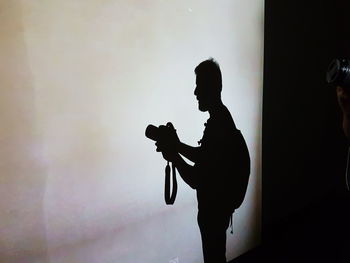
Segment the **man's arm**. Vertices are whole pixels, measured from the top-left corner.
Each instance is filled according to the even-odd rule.
[[[163,136],[161,141],[157,141],[155,145],[157,146],[157,150],[158,152],[166,149],[166,151],[174,151],[174,150],[182,155],[191,161],[195,163],[200,159],[200,147],[193,147],[181,142],[177,134],[175,129],[171,123],[170,124],[169,128],[173,128],[171,130],[167,129],[166,129],[164,134],[168,135],[167,136]],[[165,126],[160,126],[158,127],[165,130]]]
[[[179,153],[191,161],[195,163],[199,160],[199,157],[200,147],[193,147],[183,143],[179,141],[178,146],[177,144],[177,149]]]
[[[162,152],[164,159],[173,162],[179,173],[184,182],[188,184],[191,188],[196,189],[198,184],[197,175],[197,169],[193,166],[192,166],[185,162],[185,160],[177,153],[166,152]]]

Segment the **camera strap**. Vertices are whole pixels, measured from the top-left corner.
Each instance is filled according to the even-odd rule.
[[[350,146],[348,149],[347,160],[346,169],[345,176],[346,186],[348,191],[350,191],[349,181],[350,179],[350,170],[349,172],[350,168],[349,170],[350,166],[349,168],[350,164],[349,166],[350,154]]]
[[[172,162],[172,175],[173,173],[172,182],[172,192],[170,196],[170,190],[171,172],[169,163],[168,161],[165,170],[165,191],[164,189],[165,202],[167,205],[171,205],[174,204],[176,198],[177,190],[176,171],[175,165]]]

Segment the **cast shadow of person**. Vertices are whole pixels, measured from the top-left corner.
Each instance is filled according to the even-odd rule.
[[[201,112],[209,112],[210,117],[206,122],[202,139],[198,142],[199,146],[193,147],[185,144],[180,141],[173,126],[169,123],[165,126],[159,126],[162,135],[156,141],[157,151],[162,152],[164,158],[175,166],[183,180],[192,188],[196,190],[198,203],[198,214],[197,219],[201,234],[204,263],[226,263],[226,231],[232,221],[232,214],[242,203],[246,192],[250,171],[250,159],[248,149],[241,132],[237,129],[234,121],[229,111],[221,100],[222,80],[221,71],[217,62],[210,58],[202,62],[195,68],[196,80],[196,86],[194,93],[198,101],[198,107]],[[182,156],[192,161],[194,165],[189,165]]]

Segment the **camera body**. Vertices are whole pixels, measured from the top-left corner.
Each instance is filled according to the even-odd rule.
[[[327,82],[336,86],[340,86],[346,89],[350,90],[350,60],[348,59],[335,59],[333,60],[332,60],[328,67],[326,76]]]
[[[146,137],[154,141],[160,142],[164,142],[169,141],[169,138],[171,138],[176,130],[175,129],[171,122],[169,122],[165,125],[162,125],[158,127],[155,126],[151,124],[147,126],[145,133]]]

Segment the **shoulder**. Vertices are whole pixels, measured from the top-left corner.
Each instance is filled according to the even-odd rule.
[[[216,116],[212,120],[210,123],[213,125],[210,125],[210,126],[222,132],[235,132],[237,129],[234,121],[231,114],[225,105]]]

